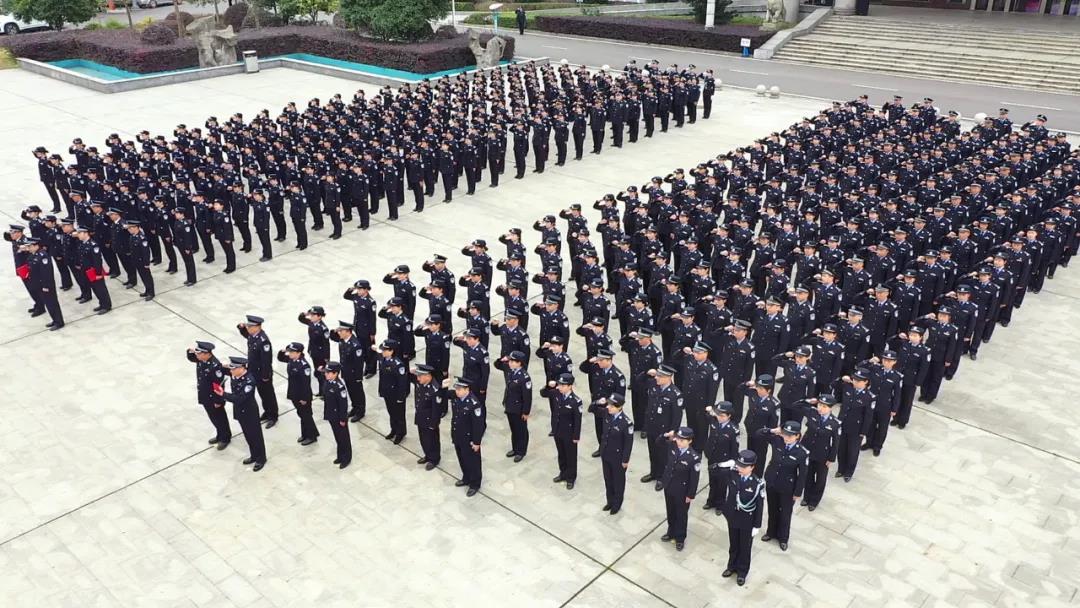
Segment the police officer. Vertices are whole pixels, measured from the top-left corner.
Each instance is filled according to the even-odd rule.
[[[396,340],[387,338],[378,346],[382,357],[379,362],[379,396],[384,399],[390,424],[390,431],[383,437],[392,441],[395,445],[400,444],[406,435],[406,420],[405,403],[410,391],[410,384],[406,368],[406,364],[397,354],[398,344]]]
[[[552,479],[553,483],[565,483],[567,490],[572,490],[576,482],[577,474],[578,446],[581,431],[583,403],[579,396],[574,391],[574,377],[570,374],[560,374],[556,384],[556,394],[553,405],[553,420],[552,424],[553,436],[557,451],[558,475]]]
[[[155,297],[155,283],[150,269],[151,261],[151,253],[148,239],[142,229],[140,220],[130,219],[124,223],[130,236],[128,245],[131,263],[144,287],[144,291],[138,295],[148,302]]]
[[[324,378],[318,370],[322,368],[330,358],[330,336],[331,332],[323,320],[326,312],[322,306],[312,306],[305,312],[298,313],[298,321],[307,326],[308,336],[307,350],[311,357],[311,363],[318,381],[318,391],[314,397],[322,397]]]
[[[881,358],[875,357],[863,363],[862,367],[870,373],[870,389],[876,399],[867,440],[860,449],[864,450],[872,450],[874,456],[879,456],[885,442],[890,424],[900,407],[903,379],[902,375],[896,368],[898,357],[895,351],[887,350],[882,353]]]
[[[172,232],[175,246],[179,252],[184,265],[186,279],[183,286],[190,286],[195,284],[197,280],[194,254],[199,251],[198,237],[193,221],[187,217],[187,211],[182,207],[178,206],[172,210],[174,217],[172,225]]]
[[[705,407],[709,418],[708,432],[703,454],[708,460],[709,484],[709,493],[703,508],[706,510],[715,509],[717,515],[721,515],[727,499],[730,471],[739,453],[739,430],[737,424],[731,419],[735,409],[729,401],[720,401],[714,406]]]
[[[225,253],[226,261],[225,273],[231,273],[235,271],[236,267],[235,249],[233,243],[235,239],[235,235],[233,227],[233,221],[228,214],[224,212],[224,201],[219,199],[213,201],[213,213],[211,221],[212,233],[219,243]]]
[[[753,344],[747,337],[752,326],[749,321],[738,319],[728,329],[730,335],[726,337],[722,347],[720,373],[723,384],[723,396],[724,400],[732,403],[733,409],[732,421],[737,425],[743,420],[745,389],[746,383],[752,378],[753,370],[756,359],[756,350]]]
[[[635,419],[641,421],[645,420],[645,414],[648,404],[648,394],[652,383],[652,379],[648,372],[659,367],[663,361],[663,355],[659,347],[654,343],[653,339],[655,332],[649,328],[639,328],[624,336],[620,341],[621,348],[628,353],[630,365],[630,384],[633,414]],[[645,436],[644,426],[641,426],[642,436]]]
[[[260,420],[265,421],[267,430],[276,425],[278,418],[278,405],[273,385],[272,358],[272,349],[271,342],[262,328],[264,321],[262,317],[247,314],[245,322],[238,324],[237,328],[241,336],[247,340],[247,358],[251,380],[255,383],[263,410]]]
[[[516,350],[497,360],[494,366],[504,373],[503,407],[511,434],[511,448],[506,454],[506,458],[513,458],[515,463],[520,462],[527,455],[529,441],[528,420],[531,413],[533,390],[531,379],[525,367],[527,360],[526,353]]]
[[[590,388],[590,401],[589,412],[594,415],[594,424],[598,445],[597,450],[592,453],[592,457],[600,457],[599,443],[602,437],[604,420],[607,416],[606,406],[600,401],[614,394],[625,394],[626,388],[626,380],[624,375],[614,364],[614,352],[608,349],[599,349],[595,356],[581,363],[579,369],[588,375]]]
[[[331,340],[338,343],[338,347],[341,370],[339,374],[339,380],[346,386],[351,407],[349,413],[351,422],[357,422],[366,416],[366,398],[363,387],[366,351],[370,351],[373,347],[366,349],[355,334],[355,327],[352,323],[339,320],[336,329],[330,336]]]
[[[601,439],[601,461],[605,484],[606,500],[603,510],[614,516],[623,505],[626,475],[633,446],[634,424],[623,412],[626,397],[622,394],[615,394],[604,400],[608,415],[605,421],[604,433]]]
[[[447,391],[435,377],[436,370],[431,365],[419,364],[410,372],[410,379],[414,385],[415,412],[414,419],[423,455],[417,460],[417,464],[425,464],[425,470],[430,471],[438,466],[441,460],[441,449],[439,427],[441,419],[447,412]]]
[[[249,449],[249,457],[243,460],[244,465],[254,464],[253,471],[260,471],[267,462],[264,439],[259,416],[259,407],[255,400],[256,388],[256,380],[249,371],[247,358],[230,356],[228,367],[231,378],[231,391],[225,391],[223,387],[217,386],[214,390],[217,395],[223,397],[234,404],[233,418],[239,422]]]
[[[752,450],[743,450],[739,454],[728,481],[727,499],[722,509],[728,524],[729,552],[727,566],[720,576],[727,578],[735,575],[739,586],[744,586],[750,567],[752,542],[761,527],[766,493],[765,482],[759,479],[753,472],[758,460],[757,456]]]
[[[668,526],[667,531],[660,539],[665,542],[675,541],[676,550],[683,550],[687,533],[688,515],[689,507],[697,492],[701,465],[701,455],[690,447],[695,435],[690,427],[681,427],[676,431],[669,431],[657,439],[666,452],[666,462],[661,484],[664,491]]]
[[[217,446],[217,450],[223,450],[229,445],[232,435],[227,412],[224,406],[226,401],[217,390],[223,386],[225,375],[224,369],[217,358],[213,354],[215,344],[205,341],[197,341],[194,347],[187,349],[186,355],[188,360],[196,364],[196,382],[198,403],[202,405],[216,432],[215,436],[210,439],[208,443]]]
[[[775,298],[770,298],[767,302],[759,305],[762,310],[757,310],[753,326],[752,341],[754,345],[756,356],[755,367],[757,375],[765,375],[774,376],[778,365],[772,360],[775,355],[788,351],[789,331],[789,324],[787,318],[782,314],[783,302]]]
[[[104,280],[107,276],[103,267],[101,250],[97,243],[91,240],[89,228],[85,226],[78,226],[75,231],[80,243],[78,262],[75,269],[85,277],[93,294],[97,299],[99,305],[92,310],[100,315],[108,313],[112,307],[112,301],[106,284]]]
[[[801,443],[808,453],[807,472],[803,498],[801,505],[807,506],[810,511],[814,511],[822,499],[828,476],[828,467],[836,461],[840,438],[841,422],[832,414],[831,409],[837,402],[835,396],[829,393],[824,393],[815,398],[808,399],[797,404],[796,415],[806,417],[806,431]]]
[[[844,381],[849,385],[844,387],[841,411],[839,418],[841,423],[841,438],[838,453],[838,469],[834,476],[844,478],[845,482],[850,482],[856,468],[862,443],[869,431],[872,421],[875,396],[869,391],[869,376],[865,370],[860,369],[850,376],[845,376]]]
[[[370,348],[375,345],[377,306],[375,301],[370,294],[371,286],[369,280],[361,279],[356,281],[352,287],[344,292],[343,298],[352,302],[354,307],[353,330],[364,350],[365,355],[361,363],[361,373],[367,378],[373,377],[377,372],[375,352]]]
[[[51,331],[59,330],[65,324],[58,300],[52,259],[48,253],[42,249],[41,241],[35,237],[26,237],[22,240],[23,246],[29,254],[27,262],[28,271],[27,282],[28,286],[35,295],[34,299],[36,304],[44,308],[50,314],[51,322],[46,326]]]
[[[334,361],[329,361],[319,371],[325,376],[323,419],[327,421],[330,426],[336,442],[336,457],[333,463],[338,464],[340,469],[347,467],[351,462],[352,455],[351,440],[348,429],[349,407],[349,392],[345,384],[340,377],[343,370],[341,363]]]
[[[796,419],[794,413],[794,404],[799,401],[810,397],[816,392],[817,378],[815,370],[808,364],[812,354],[811,346],[802,345],[791,351],[777,355],[774,359],[780,362],[784,370],[784,383],[777,396],[781,406],[781,420],[789,420]]]
[[[425,343],[425,362],[435,376],[435,381],[438,385],[449,376],[450,350],[451,338],[443,329],[443,315],[430,315],[422,324],[414,330],[414,335],[424,337]]]
[[[683,349],[685,355],[681,387],[688,426],[694,430],[694,435],[704,441],[707,436],[708,426],[706,408],[715,403],[720,381],[719,373],[716,367],[708,358],[711,348],[706,342],[698,340],[694,345]]]
[[[931,364],[931,350],[922,342],[926,331],[920,326],[915,326],[906,332],[899,334],[898,339],[903,340],[896,349],[898,360],[897,368],[903,377],[900,400],[897,411],[890,424],[904,430],[909,421],[916,390],[924,383]]]
[[[308,239],[306,223],[307,209],[307,203],[304,197],[300,182],[296,181],[290,183],[288,196],[289,200],[289,216],[292,222],[294,230],[296,234],[296,242],[295,249],[304,250],[308,247]],[[366,211],[367,209],[366,203],[363,203],[358,206],[364,211],[361,214],[361,219],[367,217]]]
[[[453,383],[454,397],[451,401],[451,435],[463,477],[455,483],[455,487],[467,487],[466,496],[471,497],[478,493],[482,480],[481,442],[486,429],[486,409],[483,403],[476,398],[470,389],[470,379],[459,377]],[[444,381],[444,386],[450,386],[450,379]]]
[[[780,427],[769,429],[759,429],[756,434],[767,439],[772,446],[772,455],[764,477],[766,488],[769,517],[766,533],[761,540],[766,543],[774,538],[778,540],[780,549],[786,552],[788,545],[791,518],[795,502],[802,496],[807,478],[808,451],[799,442],[802,427],[798,421],[788,420]]]
[[[490,362],[487,350],[480,342],[480,331],[469,329],[460,336],[454,338],[453,343],[463,349],[463,366],[462,377],[468,381],[472,399],[486,406],[486,398],[490,372]]]
[[[748,382],[744,390],[749,399],[746,418],[744,422],[748,441],[748,447],[757,454],[759,458],[755,466],[755,475],[763,470],[769,443],[768,438],[758,434],[758,430],[775,428],[780,425],[780,403],[772,394],[774,386],[774,377],[767,375],[760,375],[756,380]]]
[[[306,446],[316,442],[319,434],[314,421],[312,411],[312,394],[311,383],[312,369],[311,365],[304,356],[304,345],[298,342],[291,342],[282,350],[277,353],[278,361],[287,363],[287,397],[293,404],[300,421],[300,436],[296,441],[302,445]]]
[[[658,492],[662,487],[667,445],[663,438],[680,427],[683,415],[683,399],[680,391],[674,382],[675,369],[665,364],[655,369],[648,370],[647,375],[653,378],[653,384],[648,391],[648,404],[645,413],[645,428],[649,451],[650,466],[649,473],[640,479],[642,483],[655,482],[655,488]]]

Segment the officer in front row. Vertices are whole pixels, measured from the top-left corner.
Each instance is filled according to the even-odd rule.
[[[552,430],[557,452],[559,473],[552,481],[556,483],[565,482],[567,490],[572,490],[576,482],[577,472],[578,448],[581,433],[583,404],[581,399],[574,391],[574,377],[569,373],[558,376],[556,387],[556,395],[552,404],[553,415]]]
[[[225,373],[222,366],[213,353],[215,346],[212,342],[197,341],[194,348],[188,348],[186,355],[188,360],[196,364],[197,395],[198,403],[202,405],[215,429],[216,433],[209,441],[209,445],[217,444],[217,450],[224,450],[230,443],[232,434],[228,419],[227,411],[224,406],[225,400],[217,391],[224,382]]]
[[[756,433],[768,439],[772,447],[771,458],[765,472],[764,478],[767,485],[767,493],[769,517],[766,533],[762,538],[763,543],[777,538],[781,551],[787,551],[790,529],[790,525],[794,504],[803,494],[807,476],[808,451],[798,443],[802,428],[798,421],[785,421],[781,427],[769,429],[761,429]]]
[[[420,363],[411,371],[410,379],[414,385],[415,412],[414,419],[423,455],[417,460],[417,464],[425,464],[425,470],[430,471],[438,466],[441,460],[441,448],[439,427],[441,419],[446,413],[447,391],[440,385],[435,377],[437,370],[432,366]]]
[[[693,430],[688,427],[681,427],[675,432],[670,431],[657,440],[668,444],[667,460],[662,479],[666,507],[668,527],[665,535],[660,539],[665,542],[675,540],[676,550],[683,551],[687,532],[689,506],[696,495],[700,473],[701,463],[701,455],[689,447],[695,437]]]
[[[737,424],[732,419],[734,412],[734,405],[727,401],[720,401],[714,406],[704,408],[710,419],[705,447],[703,451],[708,460],[709,482],[709,493],[704,506],[704,510],[715,509],[717,515],[721,515],[728,487],[726,480],[739,452],[739,430]]]
[[[262,429],[259,417],[259,407],[255,400],[256,380],[248,371],[248,359],[244,357],[230,357],[228,367],[231,378],[231,391],[227,392],[219,385],[214,387],[215,393],[234,404],[233,418],[239,422],[249,449],[250,456],[242,461],[244,465],[254,464],[253,471],[260,471],[265,465],[267,460]]]
[[[285,348],[277,353],[277,358],[279,362],[287,363],[287,397],[293,404],[300,421],[300,435],[297,442],[304,446],[317,442],[319,434],[314,421],[312,411],[312,404],[313,394],[311,386],[312,367],[304,355],[304,345],[298,342],[290,342]]]
[[[455,487],[467,487],[466,496],[471,498],[479,491],[482,479],[481,441],[486,430],[486,407],[472,392],[469,379],[459,377],[453,382],[454,397],[451,401],[451,436],[462,472],[462,478],[455,483]],[[444,386],[449,386],[450,379],[444,381]]]
[[[339,362],[329,361],[319,370],[324,376],[325,380],[323,390],[324,405],[323,418],[330,426],[335,439],[337,449],[334,464],[338,464],[341,470],[350,464],[352,455],[351,440],[348,427],[349,417],[348,389],[341,378],[342,366]]]
[[[801,442],[808,452],[808,467],[803,499],[800,505],[808,507],[808,511],[814,511],[822,499],[828,476],[828,467],[836,462],[841,424],[838,418],[832,414],[831,409],[838,402],[833,394],[825,393],[814,399],[809,399],[801,403],[797,411],[799,416],[806,416],[806,431]]]
[[[761,527],[763,514],[763,504],[766,498],[765,482],[757,478],[753,473],[758,457],[752,450],[742,450],[735,462],[735,468],[731,470],[728,482],[728,490],[723,510],[728,525],[729,545],[729,556],[726,568],[720,575],[726,579],[736,574],[738,586],[744,585],[750,568],[752,542]]]
[[[52,259],[48,253],[43,250],[39,239],[35,237],[25,237],[22,242],[29,253],[27,285],[34,296],[35,303],[44,307],[51,317],[51,321],[46,327],[51,331],[59,330],[65,324],[58,300]]]
[[[621,508],[624,497],[626,474],[633,446],[634,432],[633,422],[623,412],[626,397],[622,394],[615,394],[601,400],[606,407],[608,415],[604,423],[604,431],[600,441],[600,456],[605,485],[606,501],[603,510],[612,515],[617,514]]]

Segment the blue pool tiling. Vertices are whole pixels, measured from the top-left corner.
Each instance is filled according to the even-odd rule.
[[[341,60],[303,53],[295,53],[270,58],[291,59],[353,71],[411,81],[419,81],[425,78],[435,79],[444,76],[451,76],[475,68],[475,66],[470,66],[426,74],[420,74],[389,68]],[[144,77],[165,75],[196,70],[200,68],[188,68],[176,70],[147,73],[135,73],[111,66],[84,59],[68,59],[50,62],[50,65],[69,70],[77,73],[107,81],[120,81]],[[512,62],[502,61],[503,66]]]

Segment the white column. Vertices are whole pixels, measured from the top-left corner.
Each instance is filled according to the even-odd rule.
[[[705,28],[708,29],[715,27],[715,22],[716,0],[710,0],[707,4],[706,13]]]
[[[853,15],[855,11],[855,0],[834,0],[834,13],[837,15]]]
[[[799,14],[800,0],[784,0],[785,16],[784,21],[791,23],[798,23],[799,19]]]

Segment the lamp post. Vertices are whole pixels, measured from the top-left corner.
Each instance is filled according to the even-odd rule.
[[[488,9],[492,11],[494,31],[494,34],[498,34],[499,15],[499,11],[503,5],[502,3],[492,3]]]

